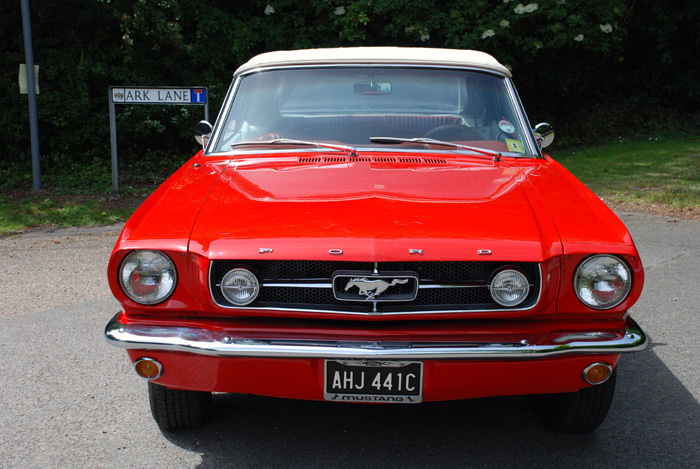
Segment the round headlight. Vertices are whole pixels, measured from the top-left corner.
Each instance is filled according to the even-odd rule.
[[[614,307],[624,300],[630,291],[632,280],[632,274],[628,266],[619,257],[608,255],[592,256],[582,262],[578,268],[574,277],[574,288],[579,300],[589,307],[596,309],[604,309]]]
[[[516,306],[524,301],[529,292],[529,284],[528,280],[524,274],[516,270],[508,269],[498,272],[493,278],[489,287],[491,295],[496,302],[503,306],[510,307]]]
[[[225,274],[221,282],[221,291],[224,297],[231,303],[237,306],[244,306],[253,302],[256,298],[260,290],[260,285],[255,275],[248,270],[241,268],[235,268]]]
[[[128,297],[139,304],[150,305],[160,303],[169,297],[174,290],[177,280],[177,271],[171,259],[161,251],[143,250],[132,252],[125,258],[120,267],[119,278],[122,289]]]

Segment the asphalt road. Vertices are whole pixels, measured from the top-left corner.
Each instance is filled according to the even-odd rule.
[[[107,286],[105,269],[117,228],[36,233],[0,240],[0,468],[69,467],[305,467],[461,467],[700,467],[700,287],[700,223],[650,215],[620,214],[638,244],[646,270],[645,291],[631,314],[653,339],[649,350],[621,358],[616,396],[609,417],[594,434],[582,436],[558,435],[541,428],[528,411],[524,398],[497,398],[406,406],[349,405],[295,401],[240,395],[215,395],[216,416],[205,426],[191,431],[162,433],[149,414],[145,383],[135,375],[124,352],[108,345],[101,335],[105,324],[119,308]]]

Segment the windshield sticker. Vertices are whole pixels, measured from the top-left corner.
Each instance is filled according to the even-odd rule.
[[[513,124],[506,120],[503,120],[499,121],[498,126],[502,131],[506,133],[511,134],[515,132],[515,128]]]
[[[519,140],[509,139],[505,139],[507,146],[510,152],[511,151],[520,153],[524,153],[524,148],[522,144]]]

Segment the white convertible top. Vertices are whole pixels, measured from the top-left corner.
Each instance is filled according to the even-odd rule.
[[[483,52],[468,50],[425,48],[380,47],[358,47],[354,48],[340,48],[312,49],[268,52],[255,56],[237,69],[234,75],[239,75],[259,68],[307,65],[371,64],[376,65],[417,65],[458,66],[482,68],[498,72],[509,77],[512,76],[509,70],[490,55]]]

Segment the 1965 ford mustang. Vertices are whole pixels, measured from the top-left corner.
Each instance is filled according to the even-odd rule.
[[[625,226],[593,193],[542,151],[554,136],[547,123],[531,128],[506,67],[485,53],[462,50],[383,48],[350,48],[273,52],[257,56],[238,69],[215,126],[202,121],[194,131],[204,148],[149,197],[129,220],[115,246],[108,268],[110,287],[123,308],[107,325],[105,333],[110,344],[126,349],[139,375],[147,380],[152,413],[161,429],[180,429],[202,424],[212,409],[212,391],[350,403],[409,403],[528,394],[536,417],[554,431],[590,432],[603,421],[611,404],[619,355],[644,349],[648,338],[627,313],[641,294],[644,276],[639,254]]]

